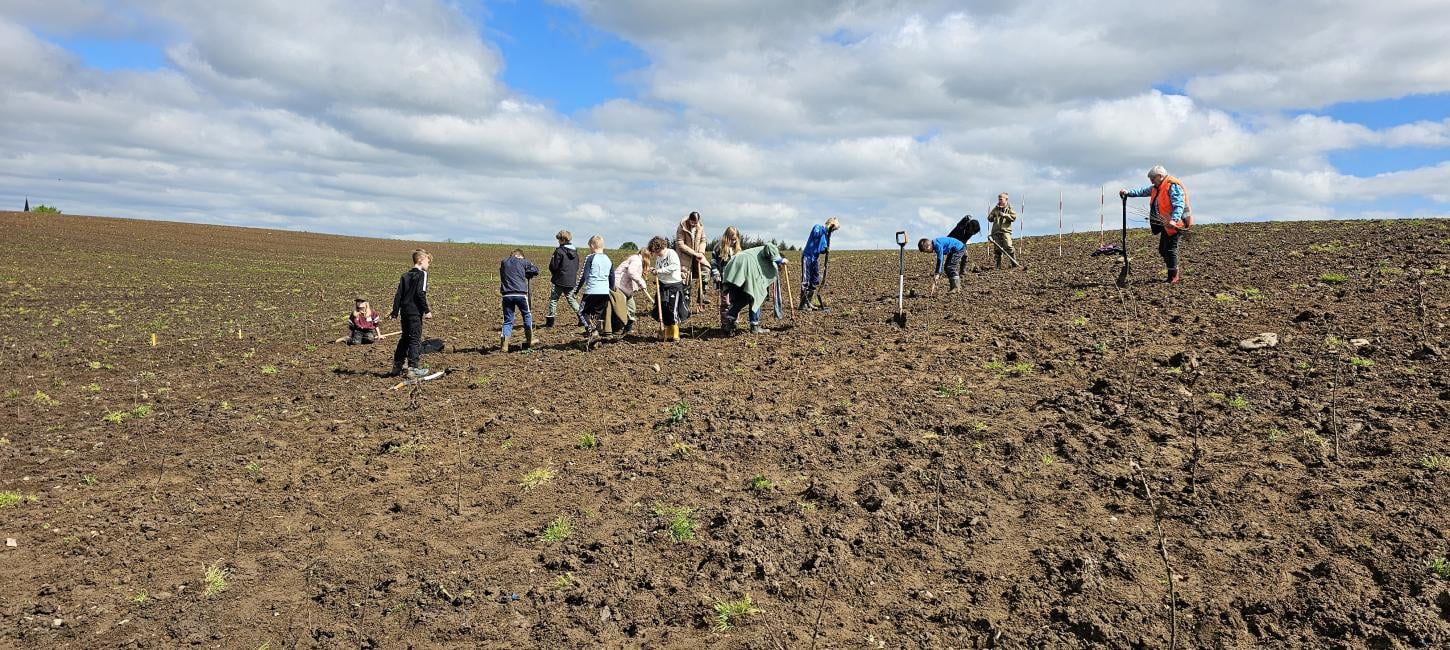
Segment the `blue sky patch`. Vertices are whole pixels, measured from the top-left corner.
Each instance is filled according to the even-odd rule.
[[[1349,102],[1332,105],[1317,113],[1343,121],[1357,123],[1376,129],[1421,121],[1440,121],[1450,118],[1450,93],[1413,95],[1402,98],[1359,102]]]
[[[1351,150],[1331,152],[1328,157],[1330,163],[1342,173],[1362,177],[1367,177],[1389,172],[1406,171],[1436,165],[1450,160],[1450,149],[1365,147]]]
[[[159,44],[140,40],[103,38],[83,36],[69,36],[67,37],[51,37],[47,39],[77,56],[88,66],[102,70],[151,70],[163,68],[168,64],[164,50]]]
[[[573,113],[615,98],[634,99],[637,94],[634,87],[622,80],[631,72],[646,67],[649,61],[643,52],[628,42],[588,24],[574,8],[558,6],[536,0],[486,1],[480,16],[484,38],[499,47],[504,59],[503,81],[512,88],[548,103],[562,113]]]

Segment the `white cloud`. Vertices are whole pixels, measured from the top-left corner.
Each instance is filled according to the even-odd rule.
[[[1096,227],[1100,186],[1140,185],[1147,166],[1162,162],[1190,184],[1196,211],[1205,220],[1341,216],[1336,204],[1416,195],[1447,204],[1447,164],[1361,178],[1340,173],[1327,156],[1362,147],[1450,147],[1450,120],[1415,122],[1378,130],[1286,108],[1450,90],[1450,69],[1437,47],[1448,27],[1442,0],[1370,5],[1332,0],[1319,9],[1246,2],[1076,3],[1045,1],[971,3],[846,0],[670,2],[647,0],[573,1],[592,22],[639,45],[652,63],[638,73],[640,97],[614,99],[569,117],[513,91],[501,82],[502,55],[454,4],[439,1],[255,2],[0,0],[0,108],[8,128],[1,131],[0,190],[84,212],[274,226],[359,234],[547,243],[559,227],[601,231],[612,243],[670,233],[685,212],[700,210],[712,235],[731,223],[756,236],[802,240],[811,225],[835,213],[845,221],[837,244],[883,246],[900,226],[915,236],[947,230],[963,213],[984,214],[1000,190],[1029,201],[1025,227],[1031,235],[1055,230],[1057,193],[1063,192],[1068,230]],[[37,32],[140,37],[164,45],[171,65],[163,70],[110,72],[93,69]]]

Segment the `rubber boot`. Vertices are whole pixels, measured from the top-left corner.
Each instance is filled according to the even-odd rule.
[[[501,352],[506,353],[509,351],[509,345],[510,339],[506,336],[501,336],[500,339],[501,340],[500,347]]]
[[[949,285],[948,293],[955,293],[959,290],[960,284],[960,279],[957,277],[948,277]]]
[[[670,333],[671,341],[675,342],[679,342],[681,340],[680,331],[680,326],[677,324],[670,326]]]
[[[555,316],[548,316],[544,325],[542,326],[545,328],[553,328],[555,325]]]
[[[809,311],[815,311],[817,308],[812,303],[815,291],[813,288],[803,288],[801,300],[798,310]]]
[[[635,322],[633,319],[630,319],[623,328],[620,333],[621,338],[631,335]]]
[[[757,323],[751,325],[750,329],[752,334],[763,334],[771,332]]]
[[[524,348],[527,349],[531,348],[533,344],[533,328],[529,327],[524,328],[525,337]]]

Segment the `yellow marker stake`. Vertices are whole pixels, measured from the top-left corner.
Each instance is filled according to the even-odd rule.
[[[150,342],[152,347],[157,347],[158,343],[156,334],[152,333],[150,337]]]

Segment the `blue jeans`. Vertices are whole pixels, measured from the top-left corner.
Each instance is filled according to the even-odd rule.
[[[531,330],[533,326],[533,321],[528,295],[507,295],[502,298],[503,321],[502,336],[506,338],[511,336],[515,317],[515,309],[522,313],[524,327]]]

